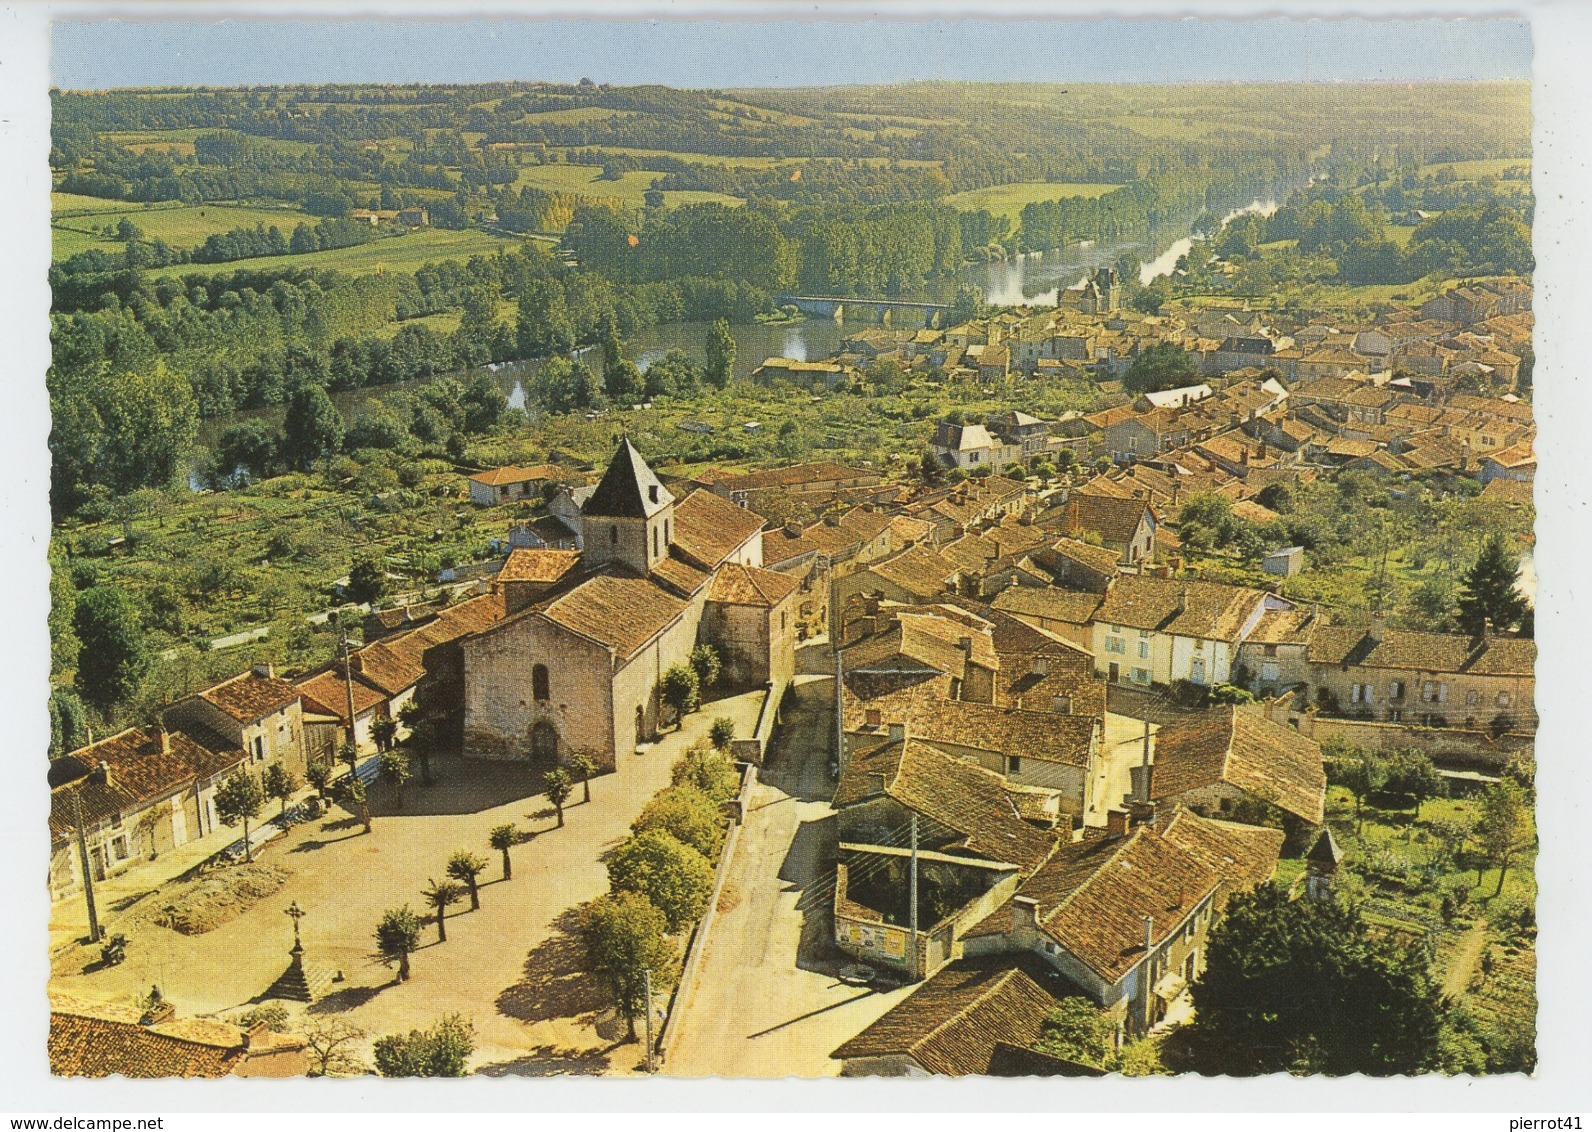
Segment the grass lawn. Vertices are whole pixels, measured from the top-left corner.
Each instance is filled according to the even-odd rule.
[[[1052,201],[1070,197],[1099,197],[1120,187],[1113,183],[1018,182],[946,196],[944,203],[964,211],[985,210],[1017,220],[1022,208],[1029,203]]]
[[[1436,163],[1423,166],[1421,172],[1423,176],[1436,173],[1440,169],[1447,167],[1452,170],[1459,180],[1475,180],[1487,177],[1499,178],[1506,169],[1524,166],[1529,173],[1532,161],[1527,157],[1516,158],[1483,159]]]
[[[1415,226],[1388,224],[1385,229],[1387,238],[1402,248],[1408,245]]]
[[[251,269],[291,267],[339,270],[357,275],[395,271],[411,272],[429,262],[467,259],[473,255],[490,254],[515,245],[515,241],[472,230],[423,229],[395,237],[379,239],[367,244],[329,251],[278,257],[264,257],[210,265],[174,265],[150,271],[150,276],[163,277],[220,273]]]
[[[553,191],[598,198],[617,199],[628,207],[639,208],[644,204],[645,194],[663,174],[653,171],[635,171],[622,174],[619,180],[602,180],[602,167],[594,165],[550,164],[522,167],[517,184],[522,187],[529,185]],[[671,208],[700,203],[720,203],[735,207],[745,202],[741,198],[713,192],[695,191],[673,191],[665,193],[665,207]]]
[[[298,223],[312,222],[316,219],[296,209],[281,207],[208,204],[180,207],[144,207],[120,203],[117,207],[88,214],[58,216],[54,223],[54,257],[60,259],[92,247],[112,251],[120,249],[121,244],[98,235],[97,230],[126,218],[142,230],[149,240],[159,239],[178,249],[197,247],[208,235],[259,225],[278,227],[286,237]]]

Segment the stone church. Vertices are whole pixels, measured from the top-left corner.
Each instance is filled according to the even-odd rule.
[[[505,601],[505,619],[464,641],[464,750],[468,755],[533,761],[547,766],[584,752],[609,768],[618,753],[655,738],[664,721],[660,685],[663,673],[703,642],[719,649],[727,682],[744,687],[788,681],[793,670],[798,579],[762,568],[762,517],[700,488],[678,502],[626,438],[581,511],[582,550],[522,549],[514,551],[498,577]]]

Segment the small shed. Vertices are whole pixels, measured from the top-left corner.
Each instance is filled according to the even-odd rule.
[[[1305,548],[1296,546],[1276,550],[1267,554],[1262,564],[1262,571],[1268,574],[1287,577],[1301,573],[1305,567]]]

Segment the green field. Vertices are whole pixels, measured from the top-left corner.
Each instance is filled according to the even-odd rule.
[[[1111,183],[1019,182],[951,195],[945,198],[944,203],[964,211],[986,210],[997,215],[1006,215],[1016,221],[1023,207],[1031,203],[1052,201],[1070,197],[1099,197],[1122,186]]]
[[[253,258],[218,264],[179,264],[153,270],[148,273],[154,277],[225,273],[241,270],[276,268],[313,268],[342,271],[356,275],[387,272],[413,272],[428,262],[467,259],[473,255],[490,254],[515,245],[516,241],[498,237],[476,230],[423,229],[418,231],[337,250],[289,256]]]
[[[179,207],[160,206],[147,208],[134,204],[100,201],[112,207],[90,213],[58,214],[53,226],[54,256],[58,260],[94,247],[108,251],[120,250],[121,244],[102,235],[100,230],[125,217],[142,230],[146,238],[163,240],[173,248],[184,249],[199,246],[208,235],[259,225],[276,226],[287,236],[297,224],[316,219],[296,209],[284,207],[260,207],[211,204]],[[52,203],[59,206],[63,197],[73,201],[90,201],[95,198],[73,197],[68,194],[52,194]]]
[[[556,192],[575,194],[588,197],[617,199],[628,207],[639,208],[644,204],[645,194],[663,174],[650,171],[625,172],[618,180],[601,180],[602,167],[593,165],[550,164],[523,167],[516,183],[519,187],[532,186]],[[672,208],[693,204],[714,202],[734,206],[744,203],[740,198],[712,192],[692,191],[665,192],[665,208]]]
[[[1416,226],[1397,225],[1389,224],[1385,230],[1387,238],[1401,247],[1406,247]]]
[[[1486,177],[1500,178],[1505,169],[1523,166],[1529,171],[1531,164],[1530,158],[1516,158],[1490,159],[1436,163],[1423,166],[1421,172],[1423,176],[1434,174],[1441,168],[1450,168],[1459,180],[1476,180]]]

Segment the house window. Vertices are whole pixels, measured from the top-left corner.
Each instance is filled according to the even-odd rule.
[[[1446,682],[1439,682],[1437,686],[1437,702],[1445,704],[1448,700],[1448,686]]]
[[[610,540],[612,545],[617,545],[619,538],[619,534],[617,525],[611,525],[610,530]]]
[[[671,534],[670,520],[665,518],[664,525],[664,542],[669,545],[672,541]]]
[[[1109,653],[1125,654],[1125,641],[1120,637],[1111,637],[1107,636],[1105,643],[1105,651]]]
[[[1500,708],[1507,708],[1511,706],[1511,694],[1507,692],[1498,692],[1496,699],[1496,706]]]
[[[1433,701],[1435,697],[1435,684],[1430,681],[1425,681],[1422,686],[1422,701],[1429,703]]]
[[[1150,642],[1145,639],[1140,639],[1138,643],[1138,656],[1142,659],[1148,659],[1150,655]]]
[[[265,757],[263,736],[256,735],[253,740],[254,754],[254,761],[259,762],[263,761]]]
[[[1148,669],[1136,667],[1132,669],[1132,680],[1136,683],[1148,685],[1151,681],[1150,673]]]
[[[1268,657],[1275,657],[1277,654],[1277,646],[1274,644],[1269,644],[1264,646],[1264,655]]]
[[[550,700],[549,671],[546,665],[538,664],[533,667],[532,673],[533,699],[539,702],[544,702]]]
[[[1479,700],[1479,694],[1476,690],[1472,689],[1466,693],[1466,702],[1467,706],[1476,706]]]
[[[660,543],[659,530],[655,526],[652,530],[653,556],[659,556],[660,551],[659,547]]]
[[[1009,756],[1007,759],[1007,766],[1006,773],[1010,775],[1021,774],[1021,757],[1017,756]]]
[[[1404,695],[1405,691],[1405,687],[1402,681],[1394,680],[1389,682],[1389,699],[1394,700],[1400,700]]]
[[[1195,683],[1203,684],[1205,681],[1205,662],[1201,659],[1196,659],[1191,662],[1190,673],[1190,680]]]
[[[1278,679],[1279,675],[1279,667],[1277,662],[1273,660],[1261,662],[1261,677],[1263,681],[1273,681]]]
[[[1203,652],[1205,647],[1205,641],[1202,639],[1195,639],[1193,645],[1194,651],[1199,652]]]

